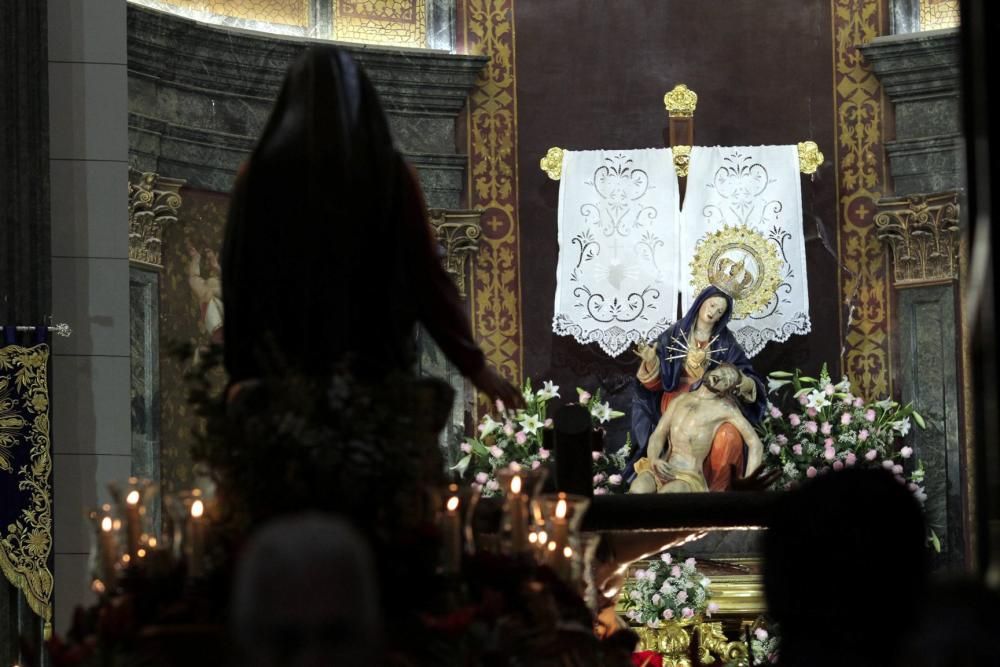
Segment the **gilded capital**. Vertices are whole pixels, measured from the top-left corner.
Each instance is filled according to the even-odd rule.
[[[445,253],[442,261],[445,269],[454,280],[461,296],[466,297],[466,277],[469,258],[477,252],[481,235],[480,219],[483,211],[475,210],[456,210],[430,209],[429,220],[438,241]]]
[[[959,224],[959,204],[957,191],[924,195],[911,195],[904,197],[883,199],[879,201],[875,221],[878,237],[890,247],[893,260],[894,282],[897,286],[953,280],[959,278],[961,235]]]
[[[664,104],[670,118],[688,118],[693,117],[696,108],[698,96],[684,84],[678,84],[669,92],[664,95]]]
[[[153,172],[142,172],[130,167],[128,179],[129,207],[129,257],[130,261],[155,267],[162,267],[161,249],[162,243],[162,232],[165,225],[175,222],[182,202],[179,191],[185,180],[163,177]]]

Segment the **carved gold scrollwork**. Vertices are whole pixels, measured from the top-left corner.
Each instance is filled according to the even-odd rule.
[[[680,145],[672,147],[673,160],[676,172],[678,177],[686,177],[688,174],[690,163],[691,146],[686,146]]]
[[[156,267],[162,267],[161,249],[162,243],[162,232],[166,224],[176,222],[178,211],[182,202],[179,191],[185,180],[164,177],[152,172],[142,172],[130,167],[128,184],[129,200],[129,260],[135,262]]]
[[[815,142],[809,140],[797,144],[799,159],[799,164],[801,173],[808,174],[814,174],[819,166],[823,164],[824,160],[824,156]]]
[[[669,116],[675,118],[688,118],[693,117],[697,104],[698,97],[696,93],[688,88],[685,84],[678,84],[664,96],[664,104]]]
[[[729,641],[724,633],[721,622],[703,623],[696,628],[699,634],[699,662],[706,665],[716,663],[716,655],[721,659],[721,663],[725,665],[738,665],[742,666],[749,665],[749,652],[746,644],[741,641]]]
[[[564,149],[557,147],[552,147],[547,152],[545,156],[540,160],[540,168],[548,175],[550,179],[558,181],[561,177],[563,157],[564,157]]]
[[[875,222],[878,237],[889,246],[892,252],[894,271],[894,283],[898,286],[957,279],[959,275],[959,259],[961,235],[959,225],[959,204],[957,191],[926,195],[913,195],[897,198],[879,199]]]
[[[466,296],[466,275],[469,258],[478,251],[481,234],[480,219],[483,211],[475,210],[454,210],[433,209],[429,210],[429,219],[438,241],[445,251],[445,255],[442,261],[445,269],[452,277],[462,298]]]

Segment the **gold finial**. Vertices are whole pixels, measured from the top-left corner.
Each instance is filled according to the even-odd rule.
[[[691,146],[673,146],[672,150],[674,166],[678,177],[686,177],[689,171],[690,161]]]
[[[797,144],[799,158],[800,172],[807,174],[814,174],[819,166],[824,163],[824,157],[817,144],[811,140],[809,141],[801,142]]]
[[[550,179],[558,181],[561,177],[562,165],[564,154],[564,149],[557,147],[552,147],[547,152],[545,156],[540,160],[540,168],[548,175]]]
[[[697,103],[697,94],[692,91],[684,84],[678,84],[669,92],[664,95],[664,103],[669,116],[673,118],[680,117],[693,117]]]

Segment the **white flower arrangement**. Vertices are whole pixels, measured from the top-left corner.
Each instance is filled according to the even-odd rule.
[[[676,562],[670,553],[665,553],[646,567],[635,570],[623,588],[621,603],[627,617],[631,622],[653,628],[658,628],[669,622],[690,622],[700,615],[710,616],[719,608],[711,601],[710,580],[699,572],[694,558]]]
[[[470,479],[473,486],[481,490],[485,498],[499,494],[499,485],[496,480],[496,472],[512,465],[534,469],[553,461],[553,452],[545,449],[543,438],[545,430],[552,428],[552,420],[546,417],[548,401],[560,397],[560,388],[551,381],[545,381],[540,389],[534,391],[529,378],[522,389],[526,405],[523,409],[509,410],[498,400],[496,405],[497,419],[488,413],[482,418],[477,428],[477,436],[466,440],[460,447],[465,456],[452,468],[461,475]],[[625,490],[621,475],[631,449],[631,442],[627,441],[622,448],[611,454],[595,452],[595,493],[613,493]],[[593,394],[582,389],[577,389],[579,403],[589,410],[595,428],[610,420],[624,416],[623,412],[612,410],[609,403],[600,401],[600,391]]]
[[[805,479],[851,467],[883,468],[893,473],[898,481],[906,486],[922,504],[927,499],[922,462],[913,460],[913,448],[901,445],[901,439],[911,430],[911,423],[924,427],[924,418],[910,405],[902,405],[890,399],[869,402],[853,394],[850,382],[845,378],[834,384],[824,364],[819,378],[804,376],[800,371],[771,373],[768,382],[771,394],[790,391],[785,411],[770,402],[758,430],[765,447],[764,467],[781,470],[778,487],[789,488]],[[931,541],[937,549],[936,537],[932,532]]]

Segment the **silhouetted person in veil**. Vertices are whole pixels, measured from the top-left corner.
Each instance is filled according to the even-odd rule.
[[[420,322],[458,369],[486,394],[514,406],[521,404],[520,393],[489,366],[474,339],[457,290],[440,263],[439,252],[428,225],[425,204],[416,177],[394,147],[387,122],[372,83],[348,54],[333,46],[312,46],[290,67],[275,106],[259,142],[236,182],[226,229],[222,260],[223,295],[226,311],[224,356],[231,383],[280,374],[296,373],[320,377],[341,365],[365,379],[380,379],[400,370],[408,373],[415,361],[415,324]]]
[[[925,592],[928,569],[926,529],[921,508],[913,495],[886,470],[846,470],[823,475],[784,495],[777,504],[764,541],[764,583],[769,613],[781,627],[780,664],[785,667],[864,667],[896,664],[908,635],[915,629]]]

